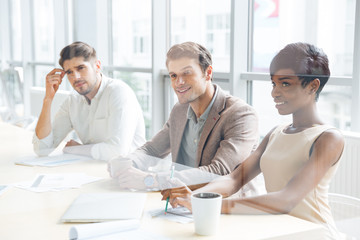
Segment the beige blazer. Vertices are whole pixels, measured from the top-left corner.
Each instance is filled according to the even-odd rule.
[[[196,160],[196,164],[199,168],[215,174],[224,175],[231,173],[239,164],[245,160],[256,147],[258,142],[258,118],[254,109],[242,100],[233,96],[225,94],[218,86],[214,84],[215,88],[219,88],[218,94],[210,111],[202,132],[198,146]],[[187,110],[190,104],[181,104],[177,103],[173,108],[168,120],[161,130],[149,141],[142,146],[139,151],[152,156],[164,158],[171,152],[173,162],[177,161],[182,138],[187,121]]]

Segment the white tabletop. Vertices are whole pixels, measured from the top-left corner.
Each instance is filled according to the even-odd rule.
[[[33,133],[17,127],[0,122],[0,185],[16,183],[33,179],[38,173],[83,172],[91,176],[104,177],[101,181],[85,185],[78,189],[73,189],[56,192],[37,193],[12,187],[0,196],[0,239],[34,239],[38,240],[45,239],[68,239],[69,228],[75,224],[60,224],[59,220],[67,208],[80,193],[95,192],[116,192],[121,191],[114,180],[110,179],[107,170],[106,162],[97,161],[83,162],[57,167],[48,168],[44,167],[31,167],[15,165],[14,160],[22,156],[28,156],[33,154],[31,141]],[[322,226],[287,215],[222,215],[218,235],[209,237],[195,235],[193,223],[183,224],[172,222],[159,218],[151,218],[144,214],[141,223],[141,228],[151,232],[165,236],[171,239],[275,239],[322,239],[323,230]],[[165,203],[160,201],[161,197],[160,192],[148,193],[145,211],[164,207]]]

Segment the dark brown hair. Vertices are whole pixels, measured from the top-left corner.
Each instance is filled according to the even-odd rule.
[[[320,93],[327,82],[330,76],[329,63],[327,55],[323,51],[323,50],[311,44],[299,42],[289,44],[282,49],[273,59],[270,65],[270,73],[272,77],[278,70],[283,69],[292,69],[302,82],[301,82],[303,87],[307,86],[309,83],[315,79],[319,79],[320,85],[316,93],[316,101],[318,98]]]
[[[60,56],[59,63],[62,68],[63,66],[64,61],[71,59],[75,57],[83,57],[85,61],[87,61],[92,60],[97,58],[95,49],[86,43],[78,41],[77,41],[63,48],[60,54]]]
[[[197,43],[191,42],[185,42],[183,43],[174,45],[169,49],[167,53],[166,65],[168,68],[168,64],[170,60],[180,59],[181,58],[186,57],[194,59],[197,59],[203,73],[205,73],[206,69],[211,65],[212,65],[212,58],[210,53],[206,48],[201,45]]]

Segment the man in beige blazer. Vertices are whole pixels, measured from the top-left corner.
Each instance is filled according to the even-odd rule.
[[[179,101],[173,108],[169,118],[163,128],[149,141],[128,157],[133,162],[133,166],[129,168],[120,163],[126,162],[124,158],[111,160],[109,164],[109,171],[111,176],[118,179],[120,186],[130,188],[164,189],[168,187],[169,165],[164,168],[162,162],[167,162],[164,160],[171,152],[172,160],[177,166],[173,177],[179,179],[187,185],[196,186],[210,181],[214,176],[230,174],[256,147],[258,142],[258,118],[253,108],[240,99],[227,94],[217,85],[212,83],[212,77],[213,73],[211,55],[207,49],[197,43],[187,42],[175,45],[168,51],[166,64],[174,91],[177,95]],[[253,183],[249,183],[247,187],[243,188],[243,195],[251,195],[257,190]]]

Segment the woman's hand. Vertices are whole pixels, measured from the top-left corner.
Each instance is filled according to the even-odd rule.
[[[175,208],[179,206],[183,206],[187,208],[191,211],[192,210],[191,205],[191,199],[192,191],[186,186],[182,186],[182,187],[163,190],[161,192],[162,196],[163,194],[162,200],[167,200],[168,196],[169,198],[169,202],[173,208]]]

